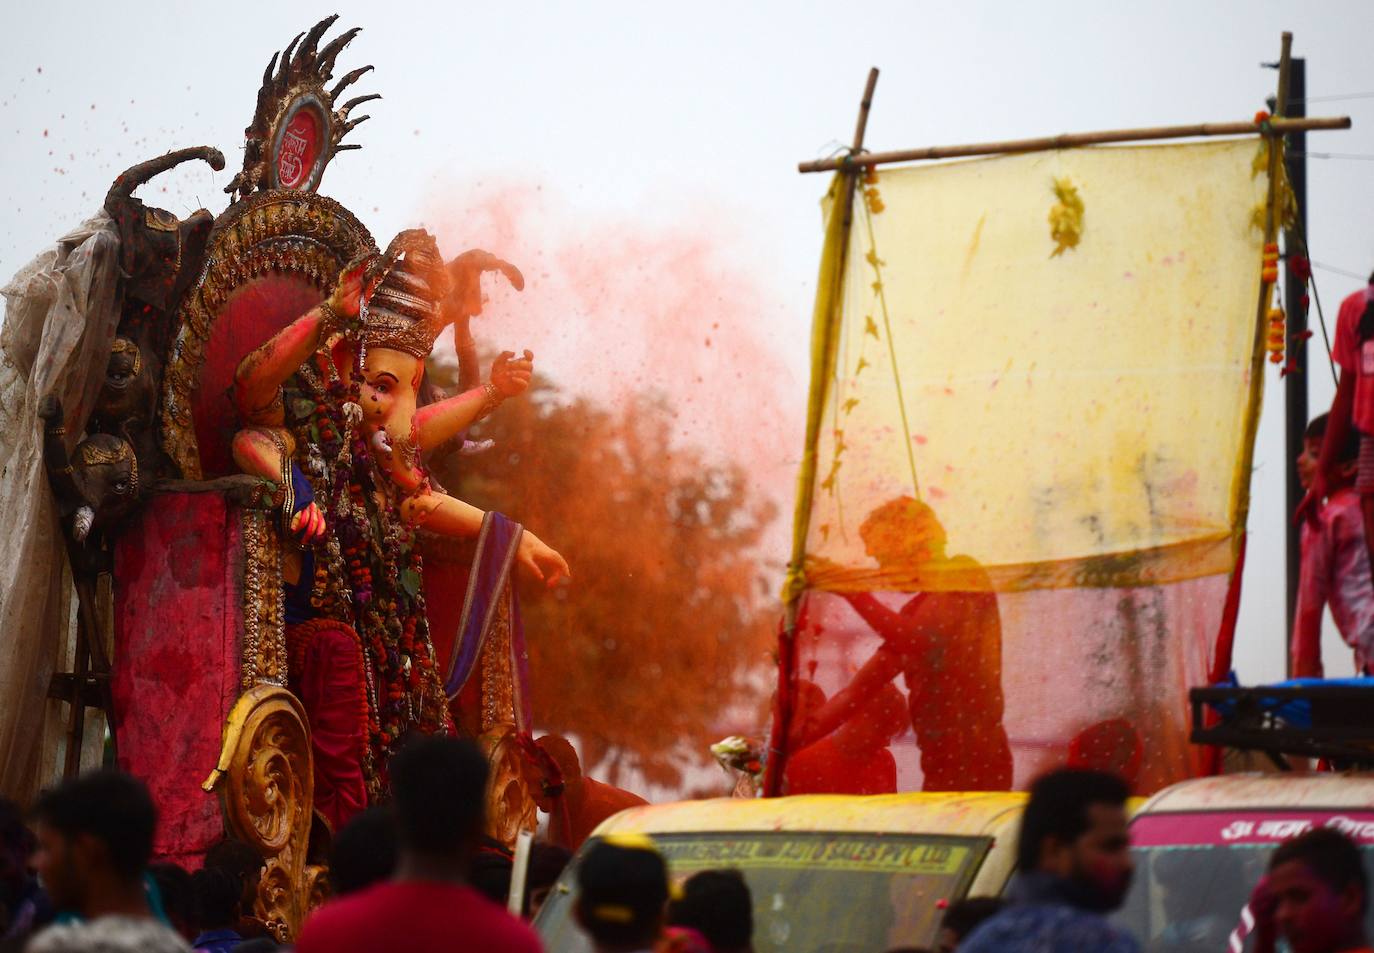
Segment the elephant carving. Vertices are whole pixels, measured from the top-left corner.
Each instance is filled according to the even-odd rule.
[[[88,427],[89,432],[120,436],[132,446],[145,474],[153,474],[160,469],[161,456],[155,424],[161,367],[156,352],[146,351],[130,338],[119,335],[114,341],[102,385]]]
[[[122,438],[111,434],[96,433],[81,441],[69,457],[66,448],[61,402],[50,395],[40,404],[39,415],[45,424],[44,461],[69,538],[77,545],[86,544],[92,533],[105,533],[132,512],[139,499],[139,474],[138,461],[132,445]]]
[[[214,217],[202,208],[181,221],[170,211],[147,206],[134,195],[135,190],[155,176],[190,160],[203,160],[216,170],[224,169],[224,157],[217,149],[202,146],[175,151],[130,167],[114,181],[103,203],[119,232],[121,270],[124,274],[120,323],[89,431],[117,438],[134,450],[136,465],[149,483],[166,473],[166,461],[158,443],[155,421],[163,360],[173,332],[172,314],[187,288],[201,273]],[[116,449],[104,440],[89,444],[89,452],[103,457]]]
[[[202,266],[214,216],[203,208],[181,221],[170,211],[147,206],[132,193],[152,178],[187,161],[202,159],[218,172],[226,165],[221,151],[204,146],[174,151],[130,167],[115,180],[105,198],[104,207],[117,226],[120,240],[120,265],[125,274],[123,313],[119,332],[137,342],[145,353],[166,351],[168,330],[167,319],[190,283],[197,277]]]

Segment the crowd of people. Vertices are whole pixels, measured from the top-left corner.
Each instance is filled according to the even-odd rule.
[[[171,864],[150,864],[157,812],[142,782],[106,769],[65,783],[43,794],[27,819],[8,804],[0,813],[4,848],[0,878],[0,907],[5,933],[0,949],[41,953],[185,953],[251,953],[279,948],[252,914],[262,862],[244,843],[228,840],[211,851],[193,874]],[[430,737],[406,746],[392,765],[393,800],[358,817],[334,840],[329,864],[333,896],[309,915],[294,946],[301,953],[393,950],[539,953],[542,941],[528,923],[571,857],[562,847],[540,847],[531,857],[520,917],[506,911],[512,872],[499,847],[483,837],[487,762],[473,743],[449,737]],[[1021,820],[1015,874],[1004,897],[966,897],[945,910],[933,951],[903,946],[888,953],[1137,953],[1139,941],[1108,919],[1127,894],[1133,871],[1127,815],[1128,787],[1117,775],[1068,767],[1046,774],[1033,785]],[[595,953],[744,953],[753,949],[755,905],[744,875],[734,869],[702,870],[678,884],[650,837],[622,834],[599,837],[578,858],[571,915]],[[1363,953],[1370,948],[1364,931],[1369,888],[1357,845],[1334,828],[1314,828],[1278,846],[1238,921],[1232,949],[1250,932],[1254,953],[1274,953],[1282,939],[1293,953]]]

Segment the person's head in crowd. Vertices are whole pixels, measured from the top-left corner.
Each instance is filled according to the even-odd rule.
[[[950,905],[942,918],[936,941],[936,953],[952,953],[958,946],[977,926],[1000,911],[1006,903],[999,897],[969,897],[958,901]]]
[[[485,793],[489,769],[486,759],[474,742],[442,735],[415,739],[391,759],[390,773],[399,849],[397,871],[413,879],[448,879],[466,876],[471,857],[485,824]]]
[[[1296,461],[1296,467],[1300,483],[1304,489],[1309,489],[1318,464],[1327,427],[1329,414],[1323,413],[1309,421],[1304,433],[1303,448]],[[1338,455],[1336,471],[1332,476],[1334,480],[1332,490],[1353,481],[1358,464],[1359,444],[1359,432],[1352,427]]]
[[[600,840],[584,854],[577,868],[578,895],[574,907],[575,918],[591,940],[597,953],[627,953],[652,947],[663,928],[664,907],[669,895],[667,871],[663,860],[647,836],[613,835]]]
[[[1274,923],[1294,953],[1330,953],[1367,948],[1364,922],[1368,899],[1368,884],[1359,849],[1347,836],[1332,828],[1315,828],[1280,845],[1271,856],[1268,877],[1268,887],[1274,902]]]
[[[398,839],[394,814],[390,805],[371,807],[354,816],[333,839],[329,857],[329,875],[331,887],[336,896],[348,895],[389,879],[394,872],[397,863]]]
[[[256,917],[257,896],[264,867],[263,858],[250,844],[233,837],[226,837],[207,852],[204,867],[224,870],[232,874],[240,886],[240,920],[237,928],[239,933],[246,937],[256,937],[266,935],[267,925]]]
[[[525,915],[532,920],[542,907],[549,894],[571,859],[572,853],[565,848],[554,844],[543,842],[537,842],[532,845],[527,875],[527,885],[525,903]]]
[[[1104,913],[1119,907],[1128,891],[1133,871],[1126,811],[1129,788],[1119,777],[1104,772],[1067,768],[1048,773],[1033,783],[1022,819],[1017,851],[1018,866],[1021,871],[1055,878],[1061,885],[1061,893],[1071,906]]]
[[[36,845],[33,833],[24,822],[23,813],[15,803],[6,799],[0,799],[0,934],[6,930],[18,906],[30,891],[33,879],[29,871],[29,862]]]
[[[212,934],[221,941],[232,934],[235,939],[239,938],[237,931],[241,913],[241,888],[239,879],[228,869],[213,867],[204,867],[193,874],[191,880],[193,918],[199,934],[192,941],[197,948],[210,939]]]
[[[695,929],[707,939],[716,953],[742,953],[752,949],[753,921],[753,906],[750,891],[742,875],[734,869],[700,871],[682,883],[681,895],[668,906],[667,921],[669,925]]]
[[[507,904],[510,892],[513,867],[513,857],[502,845],[490,838],[483,837],[473,855],[469,870],[469,884],[480,893],[503,907]]]
[[[43,792],[35,806],[37,845],[33,863],[56,908],[76,911],[88,919],[106,914],[151,915],[141,878],[150,858],[157,817],[155,807],[144,784],[129,775],[106,769],[82,776]]]
[[[148,865],[147,872],[157,888],[163,912],[168,922],[177,933],[189,941],[193,940],[198,932],[194,919],[191,874],[179,865],[171,862],[159,862]]]

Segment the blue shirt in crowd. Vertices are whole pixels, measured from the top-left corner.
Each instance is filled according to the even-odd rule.
[[[1036,872],[1017,875],[1010,893],[1011,904],[976,928],[959,946],[960,953],[1140,953],[1140,946],[1132,936],[1113,925],[1102,915],[1073,904],[1070,899],[1071,889],[1063,881],[1046,874]]]

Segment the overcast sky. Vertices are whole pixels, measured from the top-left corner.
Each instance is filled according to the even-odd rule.
[[[530,274],[531,288],[519,299],[498,292],[478,336],[502,347],[529,346],[560,384],[606,396],[624,383],[657,383],[684,401],[686,437],[733,446],[747,433],[762,485],[790,501],[806,381],[806,344],[819,244],[821,177],[796,174],[795,162],[825,154],[849,138],[866,69],[883,69],[867,137],[875,150],[1072,131],[1249,118],[1273,89],[1274,73],[1258,66],[1277,57],[1281,29],[1295,32],[1294,55],[1307,57],[1309,96],[1372,95],[1309,105],[1311,114],[1351,114],[1354,130],[1310,136],[1309,150],[1366,157],[1313,159],[1310,171],[1309,228],[1315,261],[1364,276],[1374,260],[1374,72],[1368,68],[1374,9],[1370,2],[932,3],[580,3],[576,4],[344,3],[316,7],[242,1],[225,5],[169,3],[8,4],[6,57],[0,61],[0,137],[7,226],[0,235],[0,272],[6,276],[95,208],[120,169],[170,148],[209,143],[225,150],[227,170],[188,167],[159,181],[144,199],[183,215],[200,206],[221,211],[266,60],[295,34],[330,12],[365,30],[338,64],[377,66],[356,88],[385,94],[351,138],[365,147],[332,163],[320,188],[358,213],[382,243],[398,229],[422,222],[439,233],[451,253],[476,244],[513,257]],[[1237,647],[1238,668],[1248,682],[1283,675],[1282,391],[1270,385],[1256,458],[1250,551]],[[1328,313],[1363,280],[1318,269],[1318,288]],[[1330,402],[1331,378],[1317,372],[1310,381],[1313,407]],[[1329,672],[1349,671],[1348,653],[1328,645]]]

